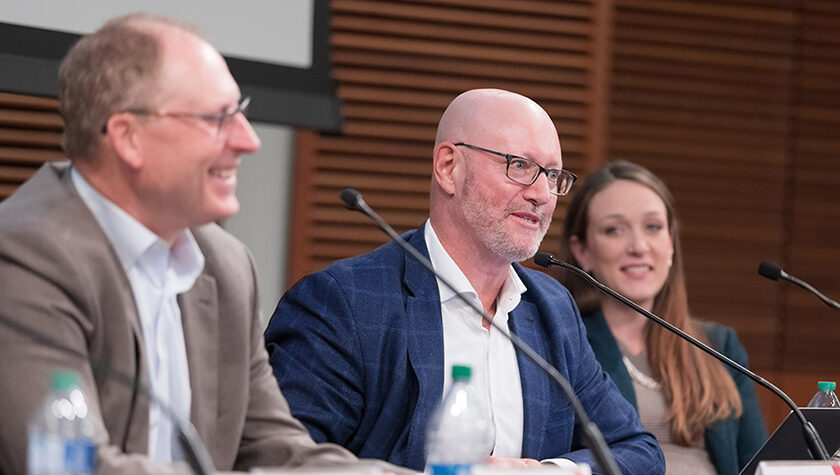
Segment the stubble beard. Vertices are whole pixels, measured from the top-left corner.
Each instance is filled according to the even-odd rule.
[[[468,170],[465,178],[463,211],[467,222],[477,234],[479,240],[492,252],[498,256],[510,262],[521,262],[534,256],[551,224],[551,217],[546,217],[543,211],[535,206],[529,209],[514,209],[509,206],[505,209],[501,217],[495,215],[495,205],[492,200],[481,187],[476,185],[472,171]],[[527,211],[538,216],[540,224],[539,231],[525,239],[516,239],[506,228],[508,216],[512,213],[519,211]]]

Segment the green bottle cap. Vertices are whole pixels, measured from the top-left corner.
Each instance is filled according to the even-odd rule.
[[[59,371],[52,374],[52,382],[51,386],[54,391],[60,391],[68,389],[78,385],[77,384],[78,378],[76,373],[71,371]]]
[[[819,381],[818,384],[818,389],[821,390],[830,390],[834,391],[836,388],[836,383],[833,381]]]
[[[461,365],[453,365],[452,370],[452,379],[455,381],[469,381],[471,377],[471,369],[469,366]]]

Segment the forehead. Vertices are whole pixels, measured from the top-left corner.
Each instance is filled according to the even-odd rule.
[[[473,127],[470,135],[476,144],[502,152],[532,158],[545,167],[554,168],[562,168],[562,159],[560,143],[556,128],[547,113],[534,102],[515,99],[491,101],[479,105],[471,121]]]
[[[623,217],[627,218],[640,217],[648,215],[667,216],[667,211],[664,201],[652,190],[646,186],[636,182],[627,180],[617,180],[607,186],[593,196],[589,206],[589,214],[591,222],[612,217]]]
[[[161,70],[160,83],[163,100],[170,105],[195,106],[224,106],[236,101],[239,96],[239,88],[229,71],[223,58],[209,43],[191,33],[172,29],[161,34]]]

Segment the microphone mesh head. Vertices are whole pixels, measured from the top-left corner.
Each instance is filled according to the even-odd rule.
[[[551,261],[553,257],[550,253],[542,251],[536,253],[534,257],[534,261],[537,265],[548,268],[552,265]]]
[[[359,192],[353,187],[346,187],[340,192],[340,197],[345,204],[347,209],[352,210],[358,210],[358,201],[361,196]]]
[[[759,264],[758,273],[764,277],[772,280],[777,281],[780,277],[782,269],[774,264],[764,261]]]

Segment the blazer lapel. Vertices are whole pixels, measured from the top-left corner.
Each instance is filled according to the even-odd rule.
[[[74,219],[83,224],[82,228],[93,234],[89,239],[96,242],[100,242],[106,245],[113,262],[117,264],[121,270],[119,273],[122,287],[125,291],[126,298],[130,300],[132,304],[130,308],[127,307],[123,310],[127,317],[128,322],[136,341],[141,345],[141,356],[145,357],[145,342],[136,302],[128,276],[122,269],[119,256],[111,241],[79,194],[72,180],[71,172],[72,168],[69,161],[46,163],[43,168],[50,167],[56,173],[62,188],[61,192],[67,195],[61,198],[73,201]],[[141,383],[148,385],[148,378],[144,376]],[[145,367],[145,359],[141,365]]]
[[[121,409],[128,417],[123,434],[111,433],[112,442],[119,445],[123,451],[130,453],[148,453],[149,417],[149,398],[142,394],[137,383],[146,388],[150,387],[147,364],[145,341],[134,295],[129,278],[120,263],[120,259],[109,238],[79,194],[72,181],[70,161],[44,163],[42,170],[49,168],[53,172],[47,176],[56,178],[61,186],[57,187],[51,181],[49,189],[51,193],[62,193],[60,199],[72,202],[71,210],[74,221],[80,223],[79,229],[90,234],[87,238],[92,242],[98,242],[107,247],[113,265],[119,268],[118,272],[123,299],[131,304],[120,307],[119,311],[124,314],[132,335],[130,342],[134,349],[133,374],[135,383],[131,389],[130,401]],[[105,379],[98,384],[105,385]],[[102,404],[108,402],[103,399]]]
[[[406,306],[407,343],[409,364],[417,379],[419,393],[409,429],[409,438],[407,452],[411,458],[417,459],[407,461],[408,466],[424,466],[423,456],[426,426],[432,413],[441,401],[444,381],[443,340],[440,299],[436,281],[427,269],[406,253],[404,257],[404,272],[403,281],[407,291]],[[428,258],[424,237],[425,226],[415,231],[408,242]]]
[[[549,440],[545,433],[549,416],[550,386],[551,382],[538,366],[517,350],[516,353],[522,388],[523,408],[523,433],[522,456],[527,457],[542,453],[542,445],[545,440]],[[539,329],[536,319],[539,311],[534,304],[529,301],[525,300],[526,292],[518,306],[511,312],[509,320],[510,331],[515,334],[539,354],[547,359],[546,343]]]
[[[209,445],[216,435],[218,389],[218,347],[219,343],[218,328],[218,305],[215,279],[205,274],[201,274],[192,289],[178,297],[184,333],[191,389],[191,421],[202,439]]]

